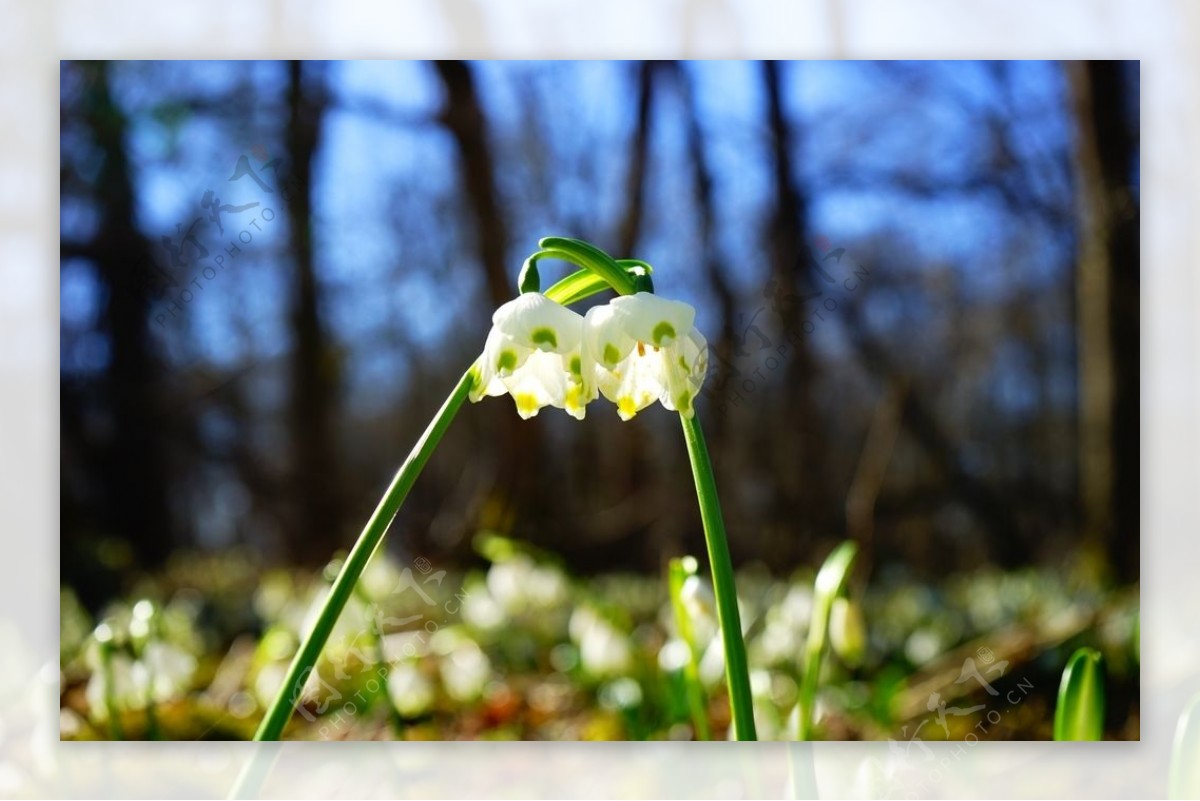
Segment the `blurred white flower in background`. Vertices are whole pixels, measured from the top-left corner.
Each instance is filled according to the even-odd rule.
[[[813,594],[811,585],[801,583],[791,586],[782,600],[768,608],[765,615],[765,623],[760,634],[749,646],[753,662],[770,665],[793,664],[801,652],[807,635],[813,606]]]
[[[467,586],[466,596],[462,601],[460,611],[463,621],[474,628],[483,631],[491,631],[501,629],[506,622],[507,617],[504,607],[492,596],[485,583],[481,583]]]
[[[602,707],[614,711],[620,711],[632,709],[640,705],[643,700],[643,691],[638,682],[628,677],[621,677],[605,684],[598,690],[598,699]]]
[[[569,599],[569,587],[565,576],[555,567],[538,563],[528,555],[517,554],[491,566],[487,573],[486,584],[489,592],[509,615],[518,615],[528,611],[544,610],[564,604]]]
[[[709,581],[696,575],[690,575],[684,581],[679,592],[692,624],[692,633],[698,648],[703,648],[716,634],[719,629],[715,600]]]
[[[379,603],[388,599],[396,590],[401,580],[401,571],[389,555],[381,549],[371,559],[360,577],[356,588],[364,597],[373,602]]]
[[[478,644],[459,629],[449,627],[438,630],[431,639],[431,650],[439,656],[439,670],[443,686],[450,698],[462,703],[473,701],[480,697],[492,673],[491,662]]]
[[[399,714],[409,718],[418,717],[428,712],[432,707],[434,700],[434,685],[424,674],[418,664],[412,661],[406,661],[393,665],[388,680],[388,692],[393,705]]]
[[[585,671],[594,677],[602,678],[621,675],[629,671],[633,663],[632,649],[627,636],[602,617],[591,606],[585,605],[575,610],[569,621],[569,634],[580,650],[580,662]]]
[[[659,651],[658,658],[659,669],[666,673],[674,673],[685,669],[690,660],[690,650],[686,642],[677,638],[673,638],[666,641]]]
[[[94,648],[96,655],[94,659],[91,655],[93,651],[89,651],[88,663],[92,670],[86,689],[86,697],[90,713],[97,721],[107,721],[109,717],[109,698],[116,709],[141,709],[145,707],[146,696],[134,678],[134,660],[126,653],[114,653],[110,658],[108,669],[102,669],[99,648]]]
[[[700,658],[698,669],[701,682],[710,689],[723,684],[725,677],[725,666],[723,642],[719,631],[712,639]]]
[[[194,656],[181,648],[172,644],[160,641],[152,641],[146,644],[140,657],[133,666],[133,680],[140,694],[161,703],[183,693],[189,688],[197,666],[197,662]]]

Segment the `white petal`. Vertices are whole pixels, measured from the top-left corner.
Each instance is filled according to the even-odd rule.
[[[602,365],[610,370],[614,368],[630,354],[636,342],[626,331],[621,317],[619,317],[612,303],[589,309],[584,319],[583,330],[583,346],[585,354],[585,361]]]
[[[668,346],[688,333],[694,327],[695,313],[694,307],[682,302],[665,299],[645,292],[614,299],[611,303],[626,333],[637,341],[661,347]]]
[[[564,401],[564,409],[575,418],[580,420],[584,419],[586,411],[586,405],[599,396],[594,376],[594,366],[588,365],[583,356],[582,349],[578,349],[563,356],[564,362],[567,366],[567,386]]]
[[[598,370],[600,391],[617,406],[618,413],[623,420],[628,420],[666,394],[667,388],[666,351],[645,346],[639,343],[625,360],[620,363],[614,371],[608,371],[601,366]]]
[[[508,391],[512,395],[520,417],[527,419],[536,415],[542,407],[549,405],[564,409],[567,389],[567,377],[562,358],[559,354],[536,351],[530,355],[524,365],[509,376],[501,379]]]
[[[697,330],[693,329],[676,345],[664,351],[667,355],[667,366],[668,392],[662,399],[663,407],[680,411],[684,416],[689,418],[694,414],[693,401],[702,386],[708,368],[708,348],[706,340]]]
[[[578,348],[581,334],[582,316],[538,293],[528,292],[498,308],[493,317],[495,328],[522,346],[563,354]]]
[[[478,402],[483,396],[495,396],[504,394],[506,388],[500,379],[518,369],[524,364],[533,350],[516,344],[494,327],[489,333],[479,364],[479,377],[469,396],[471,402]]]

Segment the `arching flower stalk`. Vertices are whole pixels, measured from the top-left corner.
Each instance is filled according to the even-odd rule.
[[[333,628],[357,582],[424,465],[465,400],[477,402],[488,396],[511,395],[519,415],[526,420],[551,405],[582,421],[588,404],[602,396],[613,403],[622,420],[628,420],[656,401],[680,414],[697,489],[723,643],[734,733],[738,740],[755,740],[748,672],[730,558],[712,469],[693,405],[707,371],[707,342],[694,326],[695,312],[691,305],[654,296],[649,265],[636,260],[615,260],[589,243],[553,236],[540,241],[540,249],[527,259],[518,278],[519,296],[497,308],[481,355],[463,376],[399,470],[342,567],[314,623],[293,660],[281,688],[255,735],[255,740],[278,740]],[[542,259],[564,260],[582,268],[541,293],[537,263]],[[608,288],[620,296],[582,316],[566,307]]]

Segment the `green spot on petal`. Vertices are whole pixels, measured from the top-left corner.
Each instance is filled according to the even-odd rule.
[[[517,360],[517,354],[513,351],[509,350],[505,350],[501,352],[497,361],[497,369],[502,372],[511,372],[516,368]]]
[[[656,325],[652,332],[652,339],[656,346],[660,347],[674,340],[676,336],[676,332],[673,326],[667,321],[662,321]]]
[[[557,337],[554,331],[551,329],[543,327],[534,329],[530,336],[533,343],[539,346],[547,346],[551,348],[557,348]]]
[[[573,356],[570,361],[569,367],[571,372],[572,373],[577,376],[582,376],[582,369],[581,358],[578,356]]]
[[[620,360],[620,354],[618,349],[611,343],[606,343],[604,348],[603,355],[605,363],[611,367],[616,365]]]

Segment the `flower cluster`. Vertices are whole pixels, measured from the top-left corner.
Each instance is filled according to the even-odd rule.
[[[478,367],[480,373],[469,398],[475,403],[485,396],[511,395],[522,418],[534,417],[545,405],[566,410],[573,418],[584,419],[586,405],[602,395],[615,404],[622,420],[628,420],[655,401],[690,418],[693,413],[693,402],[707,371],[707,343],[694,325],[695,311],[690,305],[645,292],[618,297],[581,315],[536,292],[527,292],[497,309]]]

